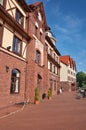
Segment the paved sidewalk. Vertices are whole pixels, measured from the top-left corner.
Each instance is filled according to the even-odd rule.
[[[16,113],[5,118],[1,119],[0,120],[0,130],[86,130],[86,98],[76,99],[76,93],[74,92],[66,93],[66,92],[59,95],[57,95],[52,98],[52,100],[47,100],[47,99],[43,101],[38,105],[29,104],[24,107],[24,109],[22,109],[22,111]]]
[[[2,119],[9,116],[10,115],[11,115],[19,111],[21,111],[22,108],[23,110],[24,105],[22,104],[15,104],[13,105],[12,105],[5,107],[0,108],[0,119]]]

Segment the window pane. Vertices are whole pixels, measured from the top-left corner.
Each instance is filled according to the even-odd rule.
[[[14,35],[13,47],[13,51],[18,54],[21,54],[21,40],[20,40],[15,36]]]
[[[50,88],[53,88],[53,81],[54,80],[50,79]]]
[[[3,31],[3,27],[0,23],[0,46],[2,43],[2,39]]]
[[[52,63],[50,63],[50,70],[52,73]]]
[[[13,51],[16,52],[17,48],[16,44],[17,40],[15,36],[14,38],[13,43]]]
[[[40,53],[37,49],[36,54],[36,63],[38,63],[39,65],[40,61]]]
[[[17,11],[16,9],[16,20],[21,26],[23,23],[23,16],[18,9]]]
[[[11,80],[11,84],[10,93],[18,93],[19,91],[19,86],[20,76],[20,72],[18,70],[14,69],[12,71]]]
[[[56,90],[56,81],[54,79],[54,90]]]
[[[20,53],[21,49],[21,43],[22,42],[18,41],[17,46],[17,52]]]
[[[17,77],[16,82],[15,92],[18,93],[19,87],[18,89],[19,85],[19,79]]]

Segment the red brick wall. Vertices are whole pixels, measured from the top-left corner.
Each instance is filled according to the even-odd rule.
[[[30,102],[34,102],[34,93],[35,95],[34,91],[37,86],[37,78],[38,74],[40,74],[42,78],[41,83],[41,88],[40,90],[41,98],[43,93],[47,93],[48,81],[48,76],[47,61],[47,53],[45,49],[45,31],[42,35],[41,41],[44,46],[44,66],[38,66],[35,61],[36,53],[35,43],[35,39],[33,38],[30,42],[28,45],[27,57],[28,61],[27,70],[27,100],[28,98]],[[35,18],[34,20],[33,14],[30,14],[29,21],[28,20],[29,30],[29,34],[33,37],[33,34],[35,34],[35,22],[38,22],[39,26],[37,30],[37,34],[36,36],[40,41],[40,28],[42,28],[42,23],[38,21]]]
[[[34,96],[35,82],[36,77],[35,74],[35,49],[34,38],[28,45],[27,58],[28,62],[27,67],[27,77],[26,81],[27,87],[26,91],[27,99],[29,98],[31,103],[32,102],[34,101]]]
[[[17,102],[21,102],[24,101],[25,84],[25,72],[26,64],[25,62],[15,58],[16,57],[12,57],[12,56],[0,51],[0,107],[9,105],[13,104]],[[10,90],[11,78],[11,73],[12,69],[13,69],[15,68],[19,69],[21,73],[20,78],[20,90],[19,94],[10,94]],[[9,68],[9,70],[10,71],[6,72],[6,66],[10,67]]]
[[[57,75],[49,71],[49,78],[48,76],[49,79],[48,80],[52,79],[53,80],[52,91],[52,95],[56,95],[59,87],[60,86],[60,82],[59,75]],[[56,89],[54,89],[54,79],[56,82]],[[49,82],[49,88],[50,86],[50,80]]]
[[[76,84],[72,85],[71,83],[67,82],[60,82],[60,87],[62,87],[64,91],[72,91],[76,90]]]

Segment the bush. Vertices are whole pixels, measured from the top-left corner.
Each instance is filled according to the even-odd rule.
[[[51,97],[52,97],[52,88],[49,88],[48,91],[48,98]]]
[[[40,101],[40,92],[38,86],[35,90],[35,99],[36,101]]]

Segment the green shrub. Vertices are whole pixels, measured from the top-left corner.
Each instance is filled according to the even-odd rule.
[[[52,97],[52,88],[49,88],[48,91],[48,98],[51,97]]]
[[[35,99],[36,101],[40,101],[40,92],[38,86],[35,90]]]

